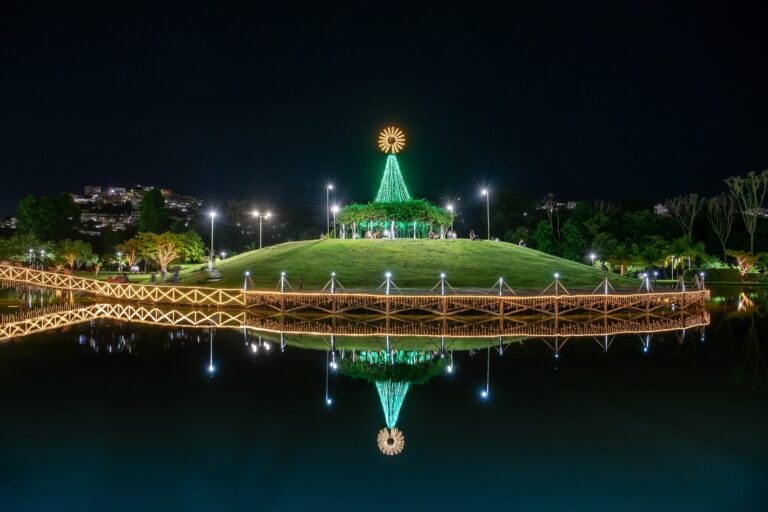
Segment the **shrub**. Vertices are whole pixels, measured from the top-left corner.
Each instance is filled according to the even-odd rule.
[[[686,281],[692,281],[695,275],[702,271],[705,272],[705,281],[709,283],[726,282],[741,282],[742,278],[738,269],[732,268],[717,268],[713,269],[691,269],[685,270],[683,276]]]

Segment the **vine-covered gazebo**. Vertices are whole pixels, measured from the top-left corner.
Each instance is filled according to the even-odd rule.
[[[399,128],[391,126],[384,129],[379,136],[379,148],[388,155],[383,176],[375,200],[366,204],[352,204],[345,207],[336,218],[342,227],[341,233],[343,238],[412,238],[445,237],[446,227],[451,224],[451,214],[423,199],[413,199],[407,188],[396,155],[405,147],[405,135]]]

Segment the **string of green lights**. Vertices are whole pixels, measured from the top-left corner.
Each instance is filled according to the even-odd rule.
[[[409,193],[400,169],[396,156],[389,153],[381,183],[376,197],[375,202],[383,202],[390,203],[411,201],[411,196]]]

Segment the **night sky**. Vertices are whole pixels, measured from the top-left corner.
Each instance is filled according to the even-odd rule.
[[[255,4],[248,10],[184,4],[139,10],[128,2],[119,7],[58,13],[48,10],[22,12],[6,4],[0,17],[0,159],[4,184],[0,188],[0,213],[12,213],[19,198],[29,193],[81,192],[83,184],[150,184],[168,187],[219,204],[234,197],[279,208],[292,204],[318,205],[324,200],[324,182],[334,180],[344,200],[372,200],[385,160],[376,146],[376,134],[390,122],[405,129],[409,144],[399,159],[413,196],[437,199],[446,194],[474,198],[481,183],[538,197],[551,190],[562,200],[641,196],[659,200],[688,190],[708,194],[719,192],[724,176],[768,168],[768,123],[765,13],[732,3],[671,5],[667,2],[626,2],[590,7],[579,3],[515,6],[502,11],[479,2],[424,11],[378,2],[368,10],[338,10],[324,3],[307,10],[295,5],[279,13]]]

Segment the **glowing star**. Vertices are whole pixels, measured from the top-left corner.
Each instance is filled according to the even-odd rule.
[[[383,454],[392,456],[401,453],[404,447],[404,435],[399,429],[395,428],[390,429],[386,428],[382,428],[377,435],[377,443],[380,450]]]
[[[405,147],[405,134],[401,129],[395,126],[388,126],[382,130],[382,131],[379,135],[378,142],[379,148],[386,153],[397,154]]]

